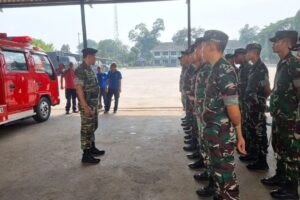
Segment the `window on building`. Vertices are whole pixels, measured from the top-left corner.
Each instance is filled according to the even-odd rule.
[[[5,61],[7,68],[8,71],[28,71],[28,68],[24,53],[22,52],[7,51],[3,51]]]
[[[166,51],[164,52],[163,53],[164,56],[168,56],[169,54],[170,53]]]
[[[172,59],[171,62],[171,64],[177,64],[177,60],[176,59]]]
[[[175,51],[171,51],[171,55],[174,56],[178,55],[177,54],[177,52]]]
[[[154,61],[155,65],[160,65],[160,60],[156,60]]]
[[[163,64],[168,64],[168,60],[163,60]]]
[[[154,52],[154,56],[160,56],[160,52]]]

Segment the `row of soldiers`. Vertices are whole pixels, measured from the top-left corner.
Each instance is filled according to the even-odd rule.
[[[260,57],[262,46],[257,43],[248,44],[245,48],[237,48],[233,54],[222,57],[228,41],[228,36],[223,32],[216,30],[210,30],[205,32],[204,36],[197,39],[191,47],[182,53],[180,60],[182,71],[180,78],[180,91],[182,95],[182,102],[186,115],[182,120],[183,131],[187,134],[184,136],[186,145],[183,149],[192,153],[186,156],[190,159],[197,159],[194,163],[188,164],[191,169],[205,168],[204,172],[195,174],[194,178],[198,181],[208,181],[208,185],[196,191],[200,197],[208,197],[213,196],[214,200],[233,200],[240,199],[239,186],[236,180],[234,154],[235,144],[240,155],[240,160],[244,162],[251,162],[246,166],[250,170],[268,170],[267,155],[268,144],[266,122],[267,99],[270,95],[270,113],[273,118],[272,127],[272,146],[276,154],[277,166],[275,175],[261,180],[262,184],[270,186],[276,186],[280,188],[270,193],[272,197],[279,199],[298,199],[298,181],[300,153],[300,63],[291,52],[300,49],[300,44],[297,44],[298,36],[297,31],[278,31],[270,40],[273,44],[273,52],[279,55],[280,60],[278,64],[273,90],[270,89],[268,70]]]

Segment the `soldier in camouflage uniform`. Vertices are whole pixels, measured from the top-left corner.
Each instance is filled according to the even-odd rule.
[[[228,36],[223,32],[215,30],[205,31],[203,39],[203,59],[212,65],[212,70],[208,79],[205,92],[205,98],[203,114],[203,118],[205,125],[203,130],[204,138],[207,142],[209,151],[210,163],[211,166],[216,189],[215,200],[235,200],[239,199],[239,188],[234,171],[235,166],[234,159],[234,147],[237,141],[237,147],[240,153],[245,154],[245,142],[242,135],[241,128],[241,121],[237,85],[238,85],[237,76],[234,69],[222,56],[228,41]],[[235,128],[236,132],[232,129]]]
[[[250,146],[253,150],[257,158],[253,163],[247,165],[247,168],[251,170],[265,170],[269,169],[266,158],[267,154],[268,142],[267,138],[266,117],[265,113],[267,105],[266,104],[266,100],[271,92],[269,80],[268,70],[266,66],[262,61],[260,57],[261,45],[256,43],[248,44],[246,48],[247,52],[246,59],[253,63],[250,70],[248,75],[248,79],[245,94],[245,101],[247,113],[247,121],[248,123],[247,130],[251,135]]]
[[[266,185],[275,186],[280,186],[279,189],[271,192],[271,196],[278,199],[299,199],[298,190],[298,181],[300,153],[300,104],[300,62],[291,54],[290,49],[297,41],[298,33],[295,31],[278,31],[270,41],[273,42],[273,52],[277,53],[280,58],[280,60],[278,64],[274,82],[274,87],[271,94],[270,107],[270,112],[273,118],[272,129],[272,145],[276,155],[277,163],[277,167],[275,176],[268,178],[262,179],[261,182]]]
[[[97,52],[97,50],[91,48],[87,48],[82,50],[83,56],[83,63],[76,69],[75,74],[75,80],[77,93],[79,100],[79,105],[81,120],[81,147],[83,151],[82,163],[96,164],[100,162],[100,160],[93,157],[102,155],[106,152],[95,147],[95,137],[94,133],[98,127],[98,101],[99,91],[98,84],[96,76],[91,67],[91,65],[94,65],[96,60],[95,55]]]
[[[182,56],[178,58],[180,60],[181,70],[179,85],[179,90],[181,94],[181,100],[183,107],[184,112],[185,110],[185,99],[183,90],[183,86],[184,76],[186,69],[186,59],[184,54],[182,54]]]
[[[195,59],[199,66],[199,70],[196,77],[195,88],[195,111],[197,120],[199,139],[199,151],[203,160],[203,167],[205,167],[205,171],[202,173],[198,173],[194,175],[195,180],[200,181],[204,181],[208,180],[209,182],[207,186],[199,189],[196,192],[199,196],[204,197],[212,196],[214,193],[214,186],[211,174],[211,169],[209,165],[208,148],[207,142],[204,140],[203,131],[204,123],[202,115],[205,97],[205,90],[207,81],[211,71],[211,67],[208,63],[204,63],[202,57],[202,45],[203,38],[197,38],[195,44],[196,46],[194,54]]]
[[[226,53],[225,58],[227,61],[228,62],[234,67],[236,74],[238,74],[238,69],[235,64],[235,55],[233,54],[229,54],[231,53],[227,54]]]
[[[243,161],[253,161],[257,158],[254,155],[255,152],[251,153],[250,143],[251,137],[250,138],[250,133],[248,133],[247,126],[248,125],[247,120],[247,107],[245,103],[245,95],[247,84],[249,73],[251,67],[246,59],[246,49],[242,48],[239,48],[234,51],[235,61],[235,63],[240,65],[238,71],[238,89],[240,106],[242,118],[242,129],[243,135],[246,141],[246,147],[247,155],[245,156],[240,156],[240,160]]]

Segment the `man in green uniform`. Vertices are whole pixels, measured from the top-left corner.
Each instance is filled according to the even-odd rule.
[[[256,159],[254,154],[255,152],[251,153],[250,148],[250,139],[251,141],[250,133],[248,133],[247,126],[247,108],[245,102],[245,95],[247,84],[249,72],[251,67],[246,59],[246,53],[247,53],[246,49],[242,48],[239,48],[234,51],[235,61],[235,63],[240,65],[238,71],[238,89],[240,106],[242,118],[242,131],[244,138],[246,141],[246,147],[247,155],[245,156],[240,156],[240,160],[243,161],[253,161]]]
[[[106,152],[95,147],[95,137],[94,133],[98,127],[98,103],[99,89],[97,80],[96,76],[91,67],[91,65],[94,65],[96,60],[95,54],[97,53],[97,50],[90,48],[86,48],[82,50],[83,56],[83,63],[76,69],[75,74],[75,79],[76,89],[79,101],[79,105],[81,120],[81,147],[83,151],[82,163],[97,164],[101,161],[93,157],[102,155]]]
[[[269,169],[266,158],[267,154],[268,142],[267,138],[266,117],[265,113],[267,105],[266,104],[266,100],[271,92],[269,80],[268,70],[266,66],[262,61],[260,57],[261,50],[262,48],[260,44],[256,43],[248,44],[246,48],[247,52],[246,56],[247,60],[253,63],[250,70],[248,75],[248,79],[245,94],[245,103],[247,107],[247,121],[248,123],[247,130],[251,135],[250,145],[251,151],[255,153],[257,159],[252,163],[247,165],[248,170],[265,170]]]
[[[187,64],[186,60],[186,56],[183,54],[177,59],[179,59],[181,67],[181,71],[179,85],[179,90],[181,94],[181,100],[183,107],[184,112],[185,110],[185,99],[183,90],[183,86],[184,76],[186,69],[186,64]]]
[[[228,41],[228,36],[223,32],[216,30],[210,30],[205,32],[203,39],[203,59],[211,64],[212,70],[208,78],[205,93],[205,98],[203,114],[204,126],[203,132],[204,138],[207,141],[211,166],[216,190],[215,200],[235,200],[239,199],[239,188],[234,170],[235,166],[234,159],[234,146],[237,142],[237,148],[240,153],[245,154],[245,142],[242,135],[241,126],[241,119],[237,86],[238,86],[237,77],[234,69],[223,57],[223,53]]]
[[[238,69],[235,64],[235,55],[230,53],[228,54],[227,55],[226,53],[225,58],[227,61],[228,62],[234,67],[236,74],[238,74]]]
[[[271,192],[271,196],[278,199],[299,199],[298,190],[298,181],[300,153],[300,106],[300,62],[292,55],[290,50],[292,46],[296,44],[298,35],[297,31],[279,31],[269,40],[274,43],[272,47],[273,52],[277,53],[280,59],[278,64],[274,82],[274,87],[271,94],[270,107],[270,112],[273,118],[272,127],[272,144],[274,151],[276,154],[277,163],[276,173],[273,177],[262,179],[261,182],[266,185],[273,186],[280,186],[279,189]]]

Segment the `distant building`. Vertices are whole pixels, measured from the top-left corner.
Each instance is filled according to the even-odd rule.
[[[238,48],[245,48],[245,45],[244,45],[237,40],[229,40],[226,47],[225,52],[224,50],[224,55],[230,53],[234,53],[234,50]]]
[[[164,42],[166,43],[161,43],[152,49],[151,52],[153,54],[154,58],[154,65],[159,66],[179,66],[180,63],[179,62],[178,57],[181,56],[181,51],[185,51],[185,47],[180,45],[176,45],[175,43],[171,42]]]

